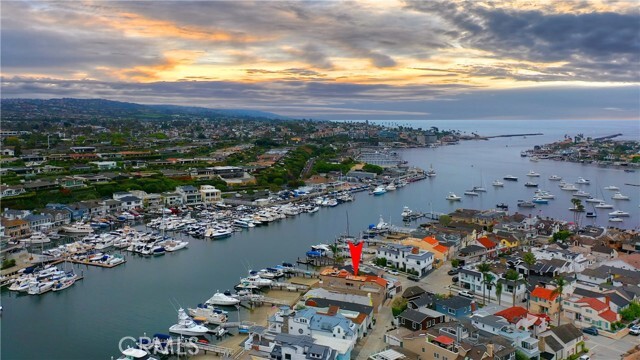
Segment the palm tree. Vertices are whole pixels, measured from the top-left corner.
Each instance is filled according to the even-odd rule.
[[[496,288],[495,290],[498,302],[498,305],[502,304],[501,303],[501,296],[503,288],[503,287],[502,283],[498,281],[496,284]]]
[[[561,316],[563,310],[562,303],[562,295],[564,287],[566,284],[566,282],[564,278],[560,276],[555,276],[554,280],[556,287],[553,291],[552,294],[557,294],[558,296],[559,306],[558,321],[558,325],[556,326],[560,326],[560,322]]]
[[[509,269],[506,273],[505,275],[505,279],[510,281],[513,282],[512,297],[512,306],[516,306],[515,305],[516,290],[520,279],[520,275],[517,271],[513,269]]]
[[[494,275],[490,273],[486,273],[485,275],[484,273],[484,287],[486,288],[488,287],[489,292],[487,298],[487,299],[490,304],[490,294],[491,286],[495,278],[495,276]]]
[[[489,263],[483,262],[477,266],[477,270],[480,272],[481,272],[483,279],[487,279],[486,278],[487,273],[491,270],[491,267]],[[486,287],[483,283],[483,306],[486,302],[485,299]]]
[[[574,218],[574,222],[579,229],[579,222],[583,212],[584,212],[584,205],[583,205],[581,200],[576,198],[571,198],[571,202],[573,205]]]
[[[530,274],[530,270],[532,266],[536,264],[537,260],[534,254],[530,251],[528,252],[526,252],[523,256],[523,260],[527,267],[527,278]]]

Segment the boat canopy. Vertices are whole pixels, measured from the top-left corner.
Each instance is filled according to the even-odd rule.
[[[162,340],[166,340],[171,338],[170,335],[158,333],[157,333],[152,337],[157,338]]]

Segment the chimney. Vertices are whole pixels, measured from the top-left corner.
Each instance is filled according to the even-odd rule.
[[[607,294],[605,297],[605,302],[607,306],[610,306],[610,298]]]
[[[488,357],[493,357],[494,349],[494,344],[492,343],[490,343],[486,345],[487,349],[487,354],[490,356]]]

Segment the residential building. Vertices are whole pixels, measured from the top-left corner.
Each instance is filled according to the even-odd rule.
[[[112,199],[107,199],[102,202],[103,205],[108,213],[114,213],[122,211],[122,202],[118,200]]]
[[[459,318],[471,316],[476,309],[476,305],[474,300],[464,297],[457,295],[446,298],[437,298],[434,300],[435,306],[435,310],[439,312],[447,315],[451,317]]]
[[[1,223],[4,228],[4,232],[5,236],[12,238],[20,238],[25,236],[30,233],[29,223],[22,219],[14,219],[12,220],[4,218],[4,217],[0,219]]]
[[[530,299],[529,306],[531,312],[536,313],[546,314],[553,318],[557,316],[559,311],[559,294],[552,289],[536,286],[530,295]]]
[[[398,315],[395,321],[398,325],[414,331],[420,330],[424,330],[437,324],[445,322],[445,315],[439,312],[429,309],[422,309],[419,311],[408,308]]]
[[[202,203],[202,195],[196,187],[189,185],[181,186],[176,187],[176,193],[180,194],[182,198],[182,205],[197,205]]]
[[[429,236],[422,239],[414,238],[408,238],[401,241],[402,245],[417,247],[422,250],[430,252],[434,254],[434,258],[433,267],[438,268],[439,267],[448,261],[451,255],[449,247],[440,244],[440,242],[432,236]]]
[[[71,212],[66,210],[62,210],[50,209],[47,208],[40,210],[41,213],[50,215],[52,220],[53,226],[57,227],[71,223]]]
[[[377,313],[381,305],[387,297],[388,292],[386,288],[390,285],[386,280],[376,276],[355,276],[347,270],[339,270],[335,268],[327,268],[321,271],[320,276],[321,283],[319,285],[320,287],[330,291],[340,292],[346,294],[359,295],[369,297],[375,313]]]
[[[58,179],[58,182],[61,187],[65,189],[73,189],[86,187],[86,186],[82,180],[74,178],[74,177],[67,176],[60,179]]]
[[[525,308],[518,306],[514,306],[495,313],[494,315],[504,318],[508,322],[517,329],[524,329],[529,331],[532,336],[536,337],[540,334],[548,329],[551,320],[549,316],[544,314],[535,314],[531,313]]]
[[[249,331],[249,336],[243,345],[246,351],[253,350],[264,354],[264,356],[270,359],[281,360],[285,359],[294,360],[307,360],[311,359],[324,360],[333,360],[338,358],[343,359],[345,354],[340,354],[335,350],[328,346],[319,344],[317,340],[310,336],[280,333],[276,334],[269,333],[264,327],[258,326],[252,326]]]
[[[205,204],[214,204],[221,201],[222,199],[221,195],[221,191],[210,185],[201,185],[200,187],[200,191],[202,202]]]
[[[358,338],[361,338],[366,335],[373,326],[373,322],[374,314],[372,306],[334,300],[319,298],[308,298],[304,303],[306,307],[314,308],[318,313],[328,313],[337,312],[344,316],[356,324],[358,333]]]
[[[540,343],[541,357],[550,360],[559,360],[566,359],[573,355],[581,353],[584,348],[584,336],[583,332],[572,324],[565,324],[551,329],[539,336]]]
[[[53,219],[51,215],[44,213],[46,214],[31,214],[27,216],[23,219],[29,223],[29,227],[32,233],[36,231],[41,232],[47,230],[53,226]]]
[[[395,244],[387,244],[379,247],[377,251],[377,257],[386,259],[388,265],[393,265],[394,267],[403,271],[414,272],[420,276],[424,276],[432,269],[433,261],[433,253],[419,249],[419,248],[410,246]]]
[[[539,351],[538,340],[532,337],[528,330],[520,330],[512,326],[507,320],[500,316],[477,313],[471,316],[472,325],[478,329],[482,333],[488,333],[499,336],[509,341],[511,345],[515,347],[525,355],[529,359],[539,359],[540,352]]]
[[[125,196],[120,198],[119,201],[121,202],[121,206],[122,210],[131,210],[138,209],[143,207],[143,204],[142,199],[132,195],[130,196]]]
[[[576,325],[580,327],[587,327],[594,326],[602,330],[612,331],[611,323],[621,321],[621,316],[612,310],[607,303],[595,298],[585,297],[574,296],[563,301],[564,316],[572,321]],[[605,297],[605,301],[609,301],[609,297]]]
[[[4,185],[0,185],[0,198],[4,198],[9,197],[21,195],[27,192],[24,187],[25,186],[19,185],[14,185],[10,186]]]
[[[183,204],[183,197],[180,193],[174,192],[164,192],[163,194],[162,192],[163,203],[164,203],[166,207],[179,206]]]
[[[477,245],[469,245],[460,249],[457,255],[457,259],[461,261],[462,264],[467,265],[477,263],[486,260],[487,256],[487,250],[485,247]]]
[[[116,169],[117,167],[117,163],[114,161],[95,161],[89,163],[97,166],[99,170],[107,170]]]

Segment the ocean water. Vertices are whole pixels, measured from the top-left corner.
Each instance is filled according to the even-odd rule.
[[[520,151],[561,138],[565,134],[583,133],[587,136],[603,136],[619,133],[634,140],[640,138],[639,123],[628,121],[543,121],[537,122],[487,121],[461,121],[455,122],[411,121],[402,126],[450,128],[468,132],[475,131],[483,135],[543,132],[544,136],[534,136],[462,142],[458,145],[427,149],[402,149],[402,156],[412,165],[427,168],[432,165],[438,175],[381,196],[371,196],[363,192],[356,195],[356,201],[333,208],[325,208],[313,215],[305,214],[263,227],[237,233],[233,237],[218,241],[190,240],[189,249],[156,258],[145,258],[127,255],[128,263],[112,269],[76,267],[76,271],[83,271],[86,278],[65,291],[38,296],[18,295],[3,289],[1,299],[4,310],[1,320],[1,353],[3,359],[107,359],[118,354],[118,342],[122,337],[166,333],[177,317],[174,306],[193,307],[209,298],[217,290],[231,289],[250,269],[259,269],[302,257],[312,244],[331,242],[337,236],[346,232],[348,216],[350,232],[354,234],[383,217],[387,221],[400,225],[402,206],[408,206],[417,211],[451,212],[460,207],[484,209],[494,208],[497,202],[509,203],[510,211],[573,220],[569,193],[561,191],[556,184],[547,180],[548,176],[556,174],[568,181],[575,181],[579,177],[590,179],[592,184],[582,188],[598,197],[603,196],[618,209],[632,213],[617,227],[636,228],[640,225],[640,188],[623,185],[627,183],[640,183],[640,174],[595,166],[542,160],[536,163],[520,157]],[[529,210],[516,209],[517,199],[531,200],[534,190],[523,187],[530,169],[542,174],[535,181],[557,196],[549,205],[541,205]],[[601,188],[608,185],[616,185],[632,200],[615,202],[610,199],[611,193]],[[607,213],[613,210],[597,210],[598,216],[595,220],[582,218],[581,222],[608,226]],[[494,189],[491,182],[508,174],[520,177],[517,183],[505,182],[504,188]],[[463,191],[475,185],[482,185],[489,191],[474,198],[463,195]],[[450,203],[444,199],[448,192],[454,192],[463,197],[462,202]]]

